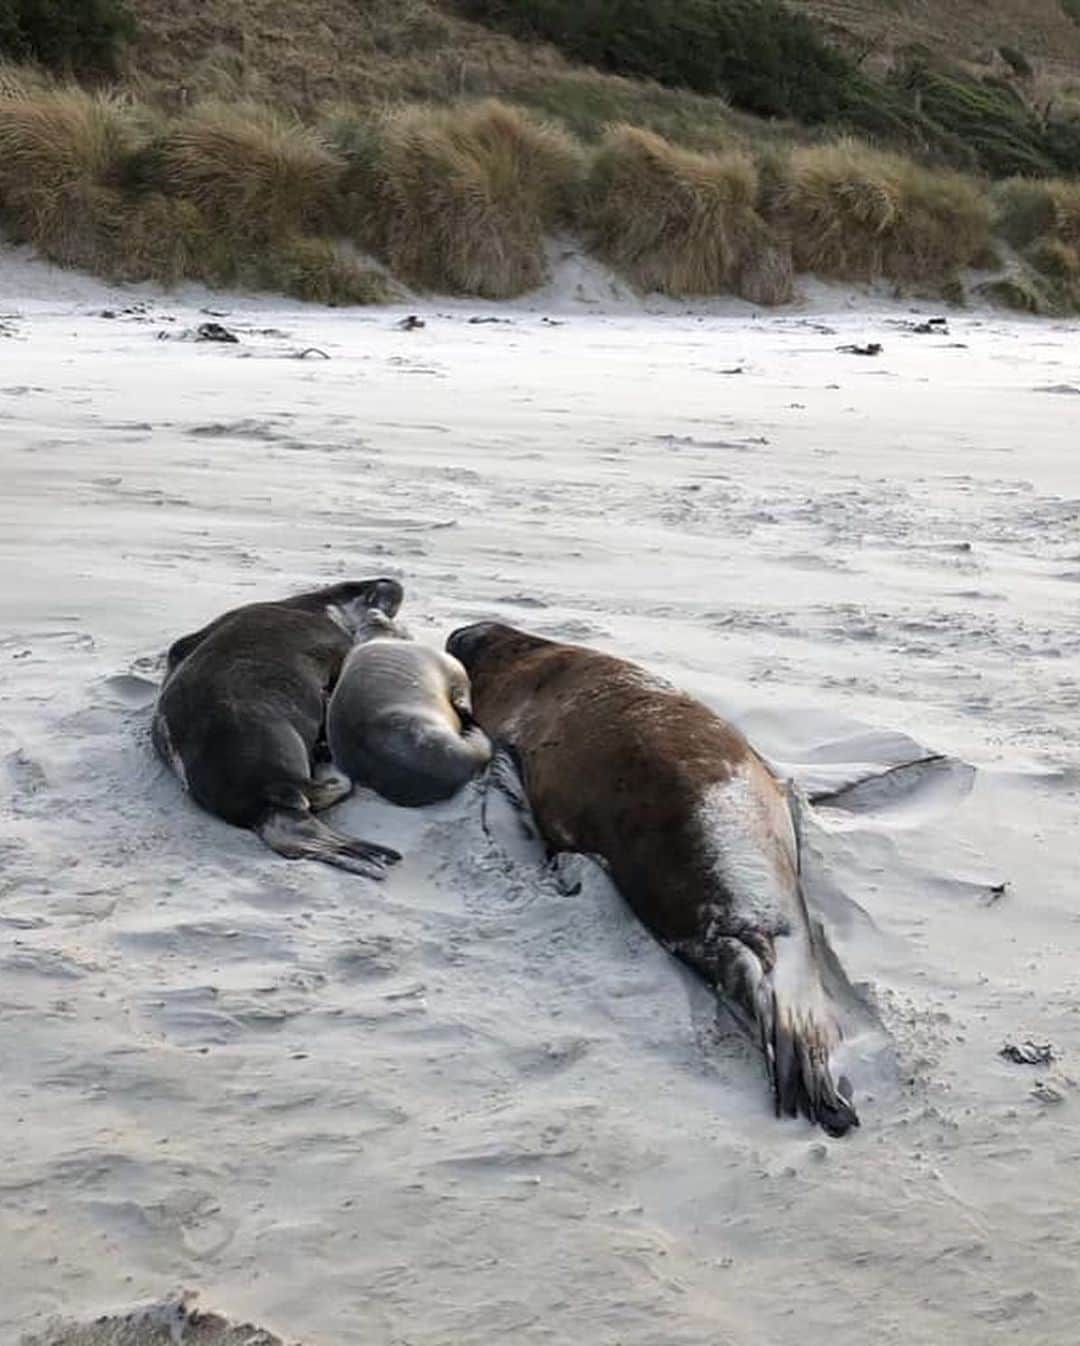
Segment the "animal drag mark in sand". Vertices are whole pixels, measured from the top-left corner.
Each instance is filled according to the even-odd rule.
[[[584,648],[556,643],[493,622],[455,631],[446,645],[470,673],[476,717],[498,748],[507,750],[517,765],[537,828],[551,852],[580,851],[602,858],[630,907],[666,948],[702,975],[744,1018],[764,1052],[778,1115],[804,1115],[838,1137],[859,1123],[845,1084],[834,1084],[830,1058],[841,1037],[837,1013],[824,987],[821,964],[800,883],[798,835],[785,789],[739,731],[698,702],[625,661]]]
[[[373,608],[364,618],[330,700],[327,713],[327,739],[335,765],[356,784],[368,786],[397,805],[420,806],[448,799],[485,768],[491,757],[491,744],[473,717],[468,676],[460,662],[448,654],[412,641],[406,630],[381,611]]]
[[[357,631],[372,608],[392,618],[400,606],[404,591],[396,581],[386,578],[342,583],[277,602],[254,603],[228,612],[200,630],[177,641],[169,650],[166,675],[156,706],[152,730],[154,746],[199,805],[233,825],[254,830],[267,845],[285,857],[313,859],[375,879],[401,856],[390,848],[340,834],[313,815],[345,798],[352,788],[348,779],[319,757],[327,702]]]

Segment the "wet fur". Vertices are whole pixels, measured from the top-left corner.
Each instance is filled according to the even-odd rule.
[[[446,646],[469,670],[476,717],[495,743],[508,748],[518,765],[535,821],[549,850],[589,852],[605,861],[617,886],[642,921],[673,953],[696,970],[738,1009],[764,1052],[778,1115],[806,1115],[836,1136],[858,1124],[854,1109],[835,1087],[828,1061],[841,1033],[822,983],[818,956],[800,884],[797,835],[784,789],[740,733],[701,704],[624,661],[582,648],[549,642],[494,623],[456,631]]]
[[[316,766],[327,700],[351,646],[357,616],[370,602],[397,610],[402,592],[394,580],[347,582],[278,602],[251,604],[227,613],[172,645],[153,723],[153,744],[199,805],[233,825],[252,829],[277,852],[290,858],[311,858],[374,877],[400,856],[388,848],[344,836],[312,816],[313,811],[341,799],[348,789],[330,782]]]

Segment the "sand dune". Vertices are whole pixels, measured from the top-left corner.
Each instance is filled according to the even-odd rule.
[[[163,1335],[131,1336],[122,1314],[191,1285],[224,1326],[174,1341],[251,1342],[229,1326],[250,1320],[309,1346],[466,1346],[503,1340],[636,1346],[969,1343],[1069,1341],[1079,1310],[1076,1061],[1080,971],[1075,831],[1080,769],[1080,400],[1045,390],[1080,387],[1074,327],[978,314],[952,317],[948,334],[915,334],[903,306],[819,290],[805,310],[761,317],[746,306],[644,313],[591,273],[516,308],[416,307],[426,326],[399,330],[400,311],[328,312],[273,302],[113,291],[0,254],[0,575],[0,1340],[150,1345]],[[761,1064],[699,986],[652,943],[589,861],[570,861],[582,891],[484,834],[479,791],[417,814],[357,796],[336,810],[339,826],[396,845],[407,857],[381,887],[313,865],[291,865],[191,807],[150,751],[147,721],[166,643],[231,605],[336,579],[382,572],[405,580],[407,621],[422,640],[486,615],[626,653],[727,712],[811,797],[806,836],[813,902],[849,991],[847,1060],[864,1125],[842,1143],[771,1116]],[[1028,1038],[1055,1046],[1051,1065],[1013,1066],[998,1051]],[[240,335],[231,346],[176,339],[211,318]],[[867,776],[930,756],[939,760],[860,786]],[[860,358],[837,347],[874,341],[884,353]]]

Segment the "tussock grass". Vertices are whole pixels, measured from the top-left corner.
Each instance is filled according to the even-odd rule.
[[[865,281],[884,276],[902,282],[929,281],[987,258],[990,247],[990,212],[985,195],[976,181],[955,172],[927,168],[901,156],[880,152],[851,139],[793,151],[770,202],[769,213],[790,235],[797,269],[840,279]]]
[[[171,126],[157,150],[159,179],[164,190],[193,202],[214,224],[251,243],[326,226],[334,220],[338,185],[345,166],[317,132],[266,108],[209,103],[197,108]]]
[[[338,208],[336,189],[344,165],[314,133],[238,109],[200,109],[171,127],[137,107],[80,89],[19,84],[0,98],[0,218],[13,238],[30,243],[48,260],[127,281],[156,280],[171,286],[185,280],[266,288],[325,303],[371,303],[387,300],[390,290],[381,273],[304,229],[332,217]]]
[[[995,198],[998,231],[1016,248],[1041,279],[1042,285],[1049,291],[1055,306],[1062,309],[1080,309],[1080,182],[1060,179],[1037,180],[1019,178],[1007,181],[998,187]]]
[[[0,99],[12,97],[24,97],[32,93],[38,93],[53,86],[53,81],[46,73],[35,66],[0,59]]]
[[[111,238],[107,263],[103,268],[112,279],[137,282],[154,280],[171,287],[187,280],[202,280],[212,283],[219,278],[216,263],[228,249],[215,235],[208,222],[194,204],[154,192],[143,194],[120,215]]]
[[[755,209],[759,183],[754,161],[745,152],[699,153],[676,146],[656,134],[627,125],[612,128],[596,156],[589,185],[586,217],[592,246],[601,258],[641,289],[678,297],[740,293],[764,303],[780,303],[792,296],[791,260]]]
[[[1014,178],[1001,184],[996,191],[997,225],[1002,235],[1017,248],[1029,247],[1042,239],[1052,239],[1073,247],[1080,246],[1080,180]]]
[[[32,242],[44,256],[62,265],[106,269],[122,221],[125,200],[120,189],[125,161],[133,147],[132,129],[124,105],[109,96],[92,94],[77,88],[45,89],[39,92],[25,91],[0,98],[0,215],[16,240]]]
[[[304,300],[332,306],[387,303],[396,296],[395,287],[380,270],[350,255],[330,239],[310,236],[294,235],[284,237],[261,253],[251,276],[250,283]]]
[[[413,287],[497,299],[515,296],[541,284],[545,271],[544,236],[569,216],[585,170],[582,149],[568,134],[508,105],[491,100],[442,110],[414,107],[389,114],[379,129],[378,141],[369,158],[372,197],[366,236],[357,241],[373,245],[395,273]]]
[[[768,305],[791,298],[794,269],[849,280],[887,279],[940,288],[967,265],[994,267],[991,226],[1019,252],[998,289],[982,291],[1000,302],[1038,303],[1045,311],[1080,307],[1080,181],[1015,178],[996,188],[992,223],[988,187],[973,179],[847,140],[810,145],[771,140],[751,148],[710,126],[704,146],[693,150],[636,125],[615,124],[595,147],[517,106],[491,100],[440,107],[411,105],[378,115],[339,108],[316,129],[260,106],[209,103],[175,115],[0,65],[0,224],[10,237],[31,243],[49,260],[123,280],[259,287],[325,303],[371,303],[388,299],[394,282],[336,239],[342,235],[385,262],[392,273],[416,288],[498,299],[521,294],[544,281],[547,238],[560,229],[578,230],[592,250],[640,289],[682,297],[731,293]]]

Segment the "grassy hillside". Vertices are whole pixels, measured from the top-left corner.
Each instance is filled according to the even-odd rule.
[[[821,22],[837,42],[879,66],[890,63],[913,44],[931,48],[950,60],[980,66],[1009,66],[1000,55],[1002,47],[1021,52],[1053,82],[1080,80],[1080,6],[1072,0],[887,0],[790,0],[792,5]]]
[[[961,293],[959,272],[1020,251],[1002,295],[1031,308],[1070,308],[1080,296],[1075,175],[1080,169],[1080,100],[1074,104],[1068,53],[1074,43],[1080,71],[1080,28],[1054,1],[896,0],[786,6],[766,0],[316,0],[285,8],[274,0],[130,0],[136,35],[80,89],[24,67],[0,67],[0,218],[9,234],[60,262],[123,277],[269,286],[323,301],[360,302],[386,297],[394,276],[412,286],[497,298],[523,292],[544,277],[546,236],[568,230],[640,288],[681,295],[731,292],[780,303],[793,293],[793,269],[846,278],[886,278],[931,292]],[[8,27],[52,0],[0,0],[0,44]],[[932,55],[910,45],[939,18],[944,36]],[[1043,186],[989,179],[1045,178]],[[81,0],[111,9],[125,0]]]

